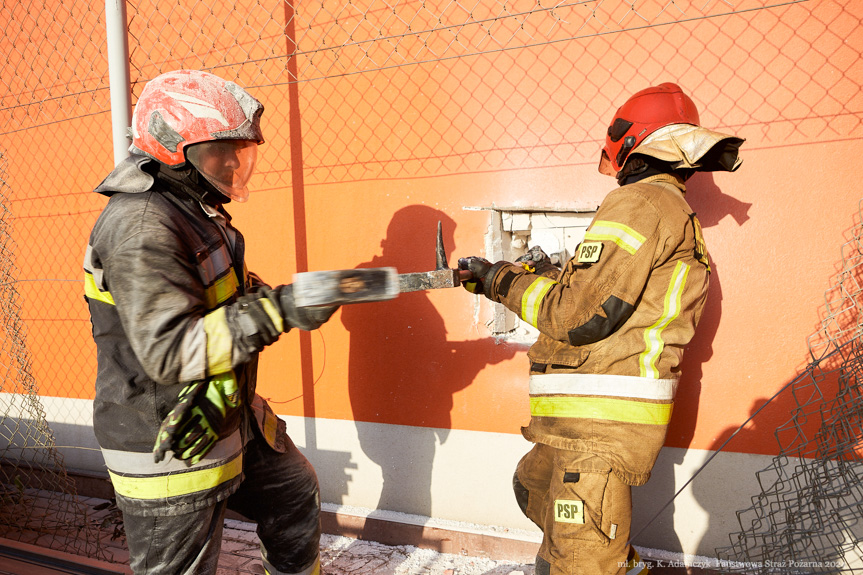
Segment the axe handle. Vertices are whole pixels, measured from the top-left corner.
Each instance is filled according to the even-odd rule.
[[[467,270],[458,270],[458,277],[460,282],[471,281],[469,280],[473,279],[473,275],[471,271]]]

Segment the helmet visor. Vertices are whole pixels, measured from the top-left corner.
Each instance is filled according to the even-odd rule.
[[[247,185],[254,170],[257,158],[257,142],[250,140],[215,140],[195,144],[186,149],[186,156],[190,163],[212,184],[222,193],[233,200],[241,203],[248,201],[249,191]]]

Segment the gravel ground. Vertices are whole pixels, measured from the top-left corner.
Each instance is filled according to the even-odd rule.
[[[325,575],[507,575],[534,575],[534,566],[520,564],[509,561],[496,561],[489,559],[446,554],[410,546],[388,546],[372,542],[360,541],[343,537],[324,535],[322,539],[322,570]]]
[[[321,541],[321,553],[322,573],[326,575],[534,575],[534,567],[509,561],[498,561],[482,558],[445,554],[412,546],[390,546],[377,543],[324,534]],[[258,546],[253,524],[228,520],[223,537],[222,553],[217,575],[262,574],[263,570],[260,564]]]

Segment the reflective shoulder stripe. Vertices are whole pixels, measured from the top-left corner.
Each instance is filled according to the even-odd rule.
[[[223,373],[232,369],[232,361],[233,342],[226,318],[226,308],[222,307],[204,316],[204,328],[207,338],[208,373],[213,374]]]
[[[653,379],[635,376],[629,376],[598,374],[543,374],[530,376],[530,395],[550,395],[554,394],[569,395],[596,395],[618,397],[627,397],[657,400],[673,400],[680,379]]]
[[[211,285],[205,289],[205,300],[207,309],[214,309],[220,304],[228,300],[238,291],[239,283],[235,274],[232,269],[229,273],[218,279]]]
[[[162,499],[195,493],[217,487],[222,484],[233,479],[242,473],[243,465],[242,454],[238,454],[235,458],[224,464],[212,467],[164,475],[139,477],[118,475],[109,469],[109,474],[114,488],[117,494],[130,498],[147,500]]]
[[[84,288],[85,294],[88,298],[106,303],[110,305],[115,305],[115,304],[112,294],[108,291],[102,291],[98,288],[93,274],[89,272],[85,272],[84,283]]]
[[[539,310],[542,299],[546,294],[557,282],[548,278],[543,277],[539,277],[526,289],[522,296],[522,302],[521,315],[523,320],[531,324],[532,326],[537,327]]]
[[[631,228],[623,224],[609,221],[597,220],[591,226],[584,236],[584,240],[590,240],[597,241],[608,240],[613,242],[626,251],[631,254],[635,254],[638,249],[642,246],[646,238]]]
[[[679,316],[681,308],[681,302],[690,266],[678,261],[672,274],[671,280],[664,299],[663,312],[657,321],[644,331],[645,350],[639,355],[639,368],[641,377],[654,378],[658,377],[658,371],[656,363],[664,347],[664,342],[662,338],[662,332],[671,322]]]
[[[228,437],[218,441],[207,455],[196,465],[190,467],[185,461],[177,459],[170,455],[160,463],[155,463],[152,452],[134,452],[105,449],[101,450],[106,465],[110,470],[120,474],[151,475],[160,475],[184,471],[192,471],[196,468],[211,467],[215,464],[227,461],[242,451],[243,446],[241,433],[237,430]]]
[[[530,398],[530,409],[533,416],[568,418],[597,419],[630,423],[657,425],[666,425],[670,420],[673,407],[672,403],[657,404],[621,399],[572,396],[535,396]]]

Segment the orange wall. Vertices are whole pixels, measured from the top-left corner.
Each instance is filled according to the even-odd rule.
[[[299,268],[330,269],[387,265],[408,272],[432,269],[435,222],[442,219],[451,266],[459,256],[482,254],[490,214],[464,207],[517,206],[583,209],[596,206],[615,183],[595,172],[602,137],[616,107],[637,90],[664,81],[677,81],[698,103],[703,125],[745,137],[742,168],[735,174],[698,175],[690,181],[688,198],[703,224],[715,270],[708,306],[698,333],[686,353],[683,379],[668,441],[670,446],[709,449],[747,418],[752,409],[794,377],[807,361],[807,338],[819,327],[824,292],[831,287],[860,200],[853,165],[863,150],[863,68],[858,64],[863,45],[860,4],[851,0],[813,0],[802,4],[522,49],[295,84],[298,109],[291,109],[291,85],[284,83],[284,61],[215,69],[215,73],[234,74],[265,104],[265,144],[251,202],[229,208],[247,239],[249,267],[272,283],[286,283]],[[450,290],[403,295],[390,302],[343,307],[321,331],[307,335],[291,332],[263,354],[260,389],[280,414],[516,434],[528,419],[525,347],[494,344],[468,293]],[[110,117],[104,114],[2,136],[10,170],[20,279],[78,279],[87,232],[104,200],[88,192],[111,167]],[[91,397],[95,367],[84,305],[76,284],[51,283],[47,295],[39,281],[20,284],[35,370],[45,395]],[[212,42],[189,55],[132,47],[133,80],[183,66],[205,68],[222,62]],[[772,431],[787,418],[794,403],[784,396],[728,447],[733,451],[772,454],[778,450]],[[290,133],[302,135],[302,172],[293,170],[300,157],[290,146]],[[153,22],[132,18],[133,37],[150,39],[137,28]],[[278,53],[286,39],[264,35]],[[242,33],[237,46],[263,41]]]

